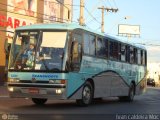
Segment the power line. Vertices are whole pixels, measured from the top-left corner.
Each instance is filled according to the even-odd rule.
[[[100,0],[102,3],[102,5],[108,6],[104,0]]]
[[[24,16],[32,18],[40,19],[41,21],[41,19],[45,20],[49,20],[51,19],[47,19],[43,17],[41,18],[42,17],[29,16],[25,14],[17,13],[13,12],[8,10],[0,9],[0,11],[8,12],[11,13]],[[17,8],[23,10],[27,10],[25,9],[24,9],[16,7],[9,5],[1,3],[0,4],[8,7],[12,7]],[[56,22],[61,22],[63,21],[59,21],[62,20],[68,21],[68,19],[64,19],[57,17],[54,18],[58,19],[60,20],[58,21],[53,21]],[[48,17],[51,15],[43,14],[38,12],[32,11],[35,13],[40,14],[38,15],[48,16]],[[72,21],[75,22],[77,21]],[[58,4],[58,3],[57,2],[57,4]],[[25,19],[26,19],[26,18],[25,17]]]
[[[99,5],[101,1],[97,1],[99,2],[94,6],[93,6],[91,11],[90,9],[90,13],[93,13],[96,9],[97,11],[97,8]],[[90,20],[89,19],[87,23],[89,23],[94,20],[92,16]],[[86,20],[91,17],[90,16],[90,15],[86,17]],[[98,16],[97,18],[99,18]]]
[[[115,0],[113,0],[113,2],[116,8],[117,7],[118,8],[117,4],[116,4]]]
[[[89,11],[86,7],[84,7],[85,9],[88,13],[97,23],[101,24],[102,23],[98,21]]]
[[[108,2],[108,4],[112,7],[113,7],[111,3],[110,4],[110,0],[106,0],[106,2]]]
[[[31,17],[27,19],[34,18],[41,20],[43,19],[44,20],[51,20],[49,19],[38,17],[30,16],[23,14],[13,12],[2,9],[0,9],[0,11],[11,13],[24,16]],[[67,20],[69,19],[64,19],[56,17],[54,17],[60,20]],[[59,20],[55,21],[53,22],[63,22],[61,21],[57,21]],[[35,21],[37,20],[33,19],[31,20],[35,20]],[[47,16],[49,16],[48,14]],[[26,19],[25,17],[24,19]]]
[[[97,8],[100,9],[101,9],[102,13],[102,19],[101,28],[101,32],[104,32],[104,10],[106,10],[108,12],[115,12],[115,14],[118,10],[119,9],[110,8],[102,6],[102,7]]]

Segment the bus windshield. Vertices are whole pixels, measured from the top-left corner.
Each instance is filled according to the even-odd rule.
[[[15,35],[16,35],[15,38],[13,45],[11,49],[10,58],[9,69],[16,70],[52,70],[61,71],[62,69],[63,63],[64,49],[66,41],[67,32],[57,32],[45,31],[41,32],[37,31],[17,31]]]

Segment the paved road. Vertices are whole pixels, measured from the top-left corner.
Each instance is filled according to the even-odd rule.
[[[150,120],[153,119],[160,120],[160,88],[155,88],[149,87],[146,93],[140,96],[136,96],[134,102],[131,103],[127,102],[121,102],[116,98],[107,98],[101,101],[97,101],[95,102],[91,105],[87,107],[80,107],[76,105],[75,101],[65,101],[61,100],[61,101],[50,100],[43,106],[37,106],[33,104],[31,100],[19,98],[20,99],[10,99],[9,97],[5,96],[1,96],[0,99],[0,112],[5,119],[5,114],[9,117],[13,119],[24,119],[28,120],[33,119],[56,119],[61,120],[66,119],[70,120],[71,119],[80,120],[85,118],[88,119],[92,120],[103,119],[107,120],[108,119],[133,119],[133,118],[141,120],[142,119],[146,119]],[[1,115],[0,118],[1,120]]]

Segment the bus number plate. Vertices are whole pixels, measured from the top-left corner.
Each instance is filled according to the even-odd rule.
[[[35,88],[29,88],[29,93],[36,94],[40,93],[39,92],[39,89]]]

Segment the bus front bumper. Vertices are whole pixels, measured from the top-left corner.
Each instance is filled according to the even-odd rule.
[[[39,98],[60,99],[66,99],[66,86],[63,84],[23,84],[15,83],[12,83],[8,84],[8,89],[10,97],[15,98]]]

